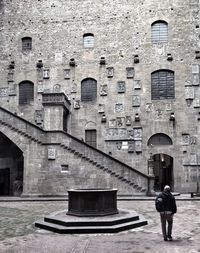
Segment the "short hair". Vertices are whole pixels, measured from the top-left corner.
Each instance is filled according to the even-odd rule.
[[[164,187],[164,191],[170,191],[170,189],[171,189],[169,185],[167,185]]]

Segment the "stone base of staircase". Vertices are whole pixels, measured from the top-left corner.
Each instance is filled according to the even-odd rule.
[[[119,213],[117,214],[100,217],[80,217],[69,215],[67,215],[67,210],[62,211],[54,213],[48,216],[44,217],[44,219],[39,221],[35,222],[35,226],[39,228],[62,234],[71,234],[104,233],[114,233],[135,228],[146,225],[148,224],[142,215],[140,215],[134,211],[125,210],[119,209]]]

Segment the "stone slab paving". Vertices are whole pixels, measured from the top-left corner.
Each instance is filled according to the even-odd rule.
[[[177,201],[178,211],[174,218],[174,224],[173,235],[174,241],[170,242],[163,242],[161,233],[159,215],[155,210],[154,205],[154,201],[136,201],[118,201],[118,208],[134,210],[144,215],[149,224],[143,227],[115,234],[92,234],[76,235],[78,234],[61,235],[38,229],[33,226],[33,222],[52,212],[67,209],[67,202],[63,201],[23,202],[0,202],[0,253],[144,253],[148,252],[175,253],[195,253],[200,252],[200,201]]]

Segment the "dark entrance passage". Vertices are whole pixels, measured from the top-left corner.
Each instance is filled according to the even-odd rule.
[[[173,175],[173,158],[170,156],[160,153],[162,154],[156,154],[153,156],[154,162],[154,173],[155,177],[154,190],[157,191],[161,191],[163,190],[165,185],[169,185],[173,191],[174,184]]]
[[[22,151],[9,139],[2,133],[0,131],[0,196],[20,196],[23,190],[23,166],[24,162],[23,155]]]

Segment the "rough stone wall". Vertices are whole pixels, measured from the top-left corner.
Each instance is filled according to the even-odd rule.
[[[85,129],[90,129],[90,125],[97,130],[97,147],[101,149],[146,174],[148,173],[147,161],[151,153],[154,154],[163,153],[174,157],[174,189],[178,191],[185,191],[191,185],[196,184],[196,176],[199,170],[200,147],[199,142],[199,124],[198,120],[200,104],[199,99],[199,61],[198,56],[199,46],[199,0],[176,0],[172,1],[140,0],[113,0],[108,2],[104,0],[94,1],[87,0],[81,1],[60,0],[48,1],[14,0],[0,2],[1,19],[0,44],[1,53],[0,58],[0,95],[0,105],[35,123],[35,111],[42,111],[41,94],[46,91],[52,92],[58,83],[61,91],[65,92],[72,103],[70,133],[79,138],[85,138]],[[159,69],[169,69],[175,72],[175,100],[151,100],[151,73]],[[73,101],[79,101],[81,97],[81,81],[86,78],[94,78],[97,82],[97,101],[93,103],[80,103],[80,109],[73,108]],[[151,24],[158,20],[163,20],[168,23],[169,31],[168,43],[155,45],[151,44]],[[26,79],[34,82],[34,102],[29,106],[18,106],[18,84]],[[173,146],[148,147],[147,143],[150,137],[157,133],[166,133],[173,141]],[[134,129],[139,129],[139,151],[128,152],[126,143],[130,137],[127,132],[131,134]],[[39,80],[36,66],[37,60],[43,60],[43,69],[49,69],[51,78]],[[94,49],[83,49],[83,36],[86,32],[94,34]],[[30,52],[21,52],[21,37],[32,37],[33,46]],[[8,67],[11,61],[15,62],[13,81],[8,82]],[[125,92],[118,92],[117,85],[119,81],[125,82]],[[135,69],[132,77],[127,78],[127,67]],[[70,69],[70,77],[65,80],[64,69]],[[102,95],[101,85],[107,85],[107,94]],[[122,120],[122,126],[115,127],[114,132],[111,127],[112,123],[117,124]],[[75,59],[76,67],[68,66],[71,58]],[[169,120],[172,112],[175,116],[175,126]],[[108,77],[108,67],[113,68],[113,77]],[[100,65],[99,63],[101,57],[105,57],[106,65]],[[140,63],[134,63],[134,55],[138,55]],[[140,122],[134,122],[136,112],[140,117]],[[106,117],[106,123],[101,122],[102,112]],[[173,61],[167,60],[167,54],[172,54]],[[126,119],[130,120],[131,124],[124,123]],[[119,149],[118,145],[124,145],[124,149]],[[113,134],[117,135],[116,139]]]

